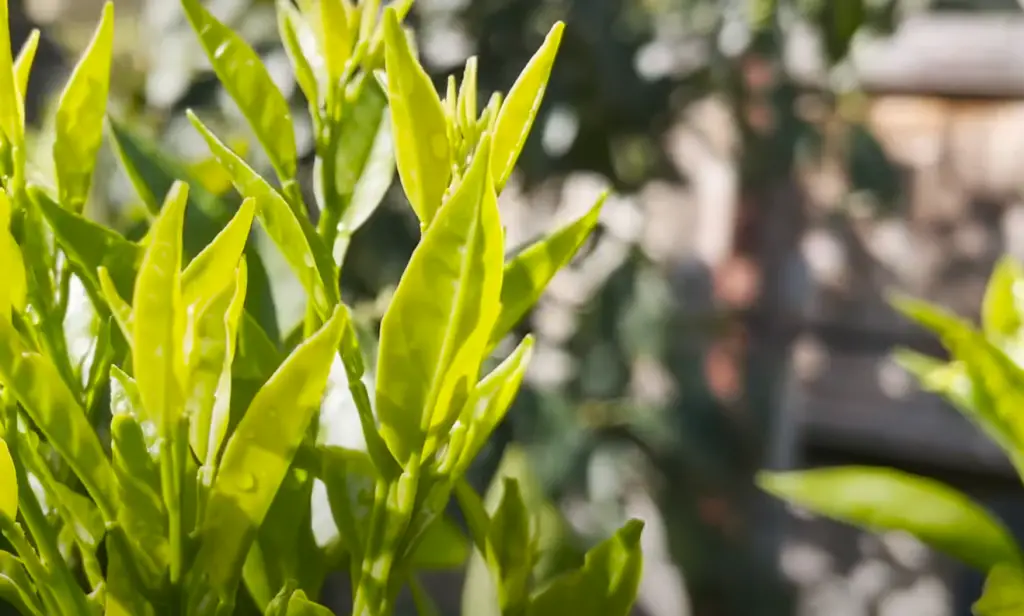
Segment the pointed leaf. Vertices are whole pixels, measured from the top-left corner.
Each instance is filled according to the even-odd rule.
[[[256,199],[257,215],[264,229],[281,251],[301,283],[305,286],[320,314],[325,316],[338,301],[337,275],[333,261],[308,219],[295,215],[283,197],[241,159],[214,136],[190,111],[189,118],[206,141],[213,154],[231,175],[238,193]]]
[[[440,206],[450,178],[450,146],[447,136],[447,124],[443,107],[431,80],[414,55],[393,8],[388,7],[384,13],[385,59],[391,118],[394,135],[394,146],[399,176],[409,202],[424,227],[430,224]]]
[[[313,415],[319,407],[333,358],[345,328],[347,312],[338,309],[321,329],[297,348],[259,391],[227,442],[201,525],[200,546],[192,571],[190,603],[194,606],[212,601],[232,601],[245,557],[303,439]]]
[[[414,251],[381,324],[375,407],[381,426],[381,433],[394,456],[403,466],[414,452],[419,452],[431,428],[438,432],[447,432],[477,379],[483,354],[498,311],[497,299],[500,293],[503,234],[495,194],[488,167],[487,149],[483,147],[459,188],[443,208]],[[438,434],[430,434],[435,443]]]
[[[564,26],[563,22],[557,22],[551,29],[544,42],[531,59],[507,95],[498,115],[493,137],[491,166],[498,192],[503,188],[514,168],[516,162],[529,134],[541,104],[562,37]]]
[[[323,29],[323,53],[330,83],[339,84],[342,78],[354,44],[354,36],[350,30],[345,9],[341,0],[320,0],[320,25]]]
[[[103,119],[105,115],[109,88],[114,28],[114,6],[112,0],[108,0],[104,6],[101,20],[91,41],[73,72],[59,100],[56,118],[56,135],[53,147],[53,156],[60,202],[67,209],[77,212],[82,210],[89,192],[97,155],[102,141]]]
[[[486,543],[486,556],[494,572],[498,577],[499,602],[503,610],[515,609],[520,606],[528,594],[528,586],[535,558],[531,536],[531,523],[530,516],[516,480],[504,477],[502,497],[488,528]]]
[[[222,290],[233,284],[237,265],[242,257],[249,235],[256,208],[255,199],[247,198],[243,202],[237,213],[213,241],[192,260],[182,273],[181,280],[183,305],[191,307],[196,306],[195,311],[200,312],[205,308],[204,304],[209,301]]]
[[[459,478],[465,473],[504,417],[517,393],[524,377],[532,354],[533,340],[532,336],[527,336],[511,355],[481,381],[474,389],[459,418],[459,424],[465,427],[466,435],[460,448],[448,447],[457,460],[452,474]]]
[[[0,318],[10,318],[10,308],[24,309],[27,299],[28,288],[27,277],[24,260],[21,249],[10,231],[9,223],[12,209],[10,201],[5,191],[0,190],[0,265],[3,269],[5,279],[0,292]]]
[[[533,244],[518,254],[505,265],[501,296],[501,313],[491,336],[491,346],[496,345],[522,318],[532,308],[556,273],[571,261],[597,224],[606,196],[602,196],[586,214]]]
[[[294,6],[290,0],[277,0],[277,9],[278,29],[287,54],[291,62],[296,81],[310,105],[311,111],[317,109],[321,100],[316,73],[313,68],[309,57],[314,54],[321,63],[319,51],[315,49],[315,38],[300,13]],[[304,47],[303,43],[304,38],[308,41]]]
[[[636,598],[642,571],[642,556],[639,542],[643,527],[643,521],[631,520],[612,536],[588,552],[582,569],[558,577],[547,587],[534,596],[526,612],[527,616],[557,616],[570,613],[582,616],[627,616]]]
[[[240,109],[266,152],[282,183],[295,181],[297,169],[297,150],[289,106],[283,95],[274,84],[266,68],[255,51],[237,34],[218,20],[196,0],[181,0],[184,9],[221,83]]]
[[[20,113],[24,118],[24,103],[30,78],[31,71],[34,61],[40,39],[40,29],[34,28],[22,46],[14,63],[15,80],[18,87],[18,91],[20,95]]]
[[[939,482],[890,469],[865,467],[838,467],[803,471],[761,474],[758,481],[760,487],[775,496],[824,516],[873,530],[896,530],[908,532],[924,542],[972,566],[985,570],[1002,563],[1021,564],[1021,555],[1012,537],[1001,522],[980,506],[961,493]]]
[[[132,301],[133,315],[132,347],[134,356],[135,375],[146,411],[160,427],[161,433],[179,418],[185,367],[182,345],[185,326],[181,294],[182,232],[183,217],[188,193],[188,186],[178,182],[168,194],[165,205],[155,223],[141,263]]]

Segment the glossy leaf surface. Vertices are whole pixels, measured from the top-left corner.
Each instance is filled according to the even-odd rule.
[[[466,400],[472,384],[476,382],[485,347],[497,315],[503,257],[503,236],[494,189],[488,169],[487,148],[483,148],[460,186],[425,233],[408,264],[381,324],[375,408],[381,423],[381,433],[395,458],[403,464],[423,446],[429,428],[446,431]]]
[[[394,147],[399,176],[409,202],[423,225],[429,225],[440,206],[450,178],[450,146],[447,135],[447,123],[443,107],[431,80],[413,53],[394,9],[390,8],[384,11],[385,57],[391,120],[394,131]]]
[[[82,210],[89,193],[97,155],[101,144],[110,80],[114,30],[114,6],[112,0],[108,0],[104,6],[102,18],[92,39],[74,70],[59,100],[56,118],[56,138],[52,149],[60,203],[66,208],[78,212]]]
[[[219,21],[197,0],[181,0],[186,14],[202,45],[221,83],[239,107],[270,159],[282,182],[292,181],[296,176],[297,152],[289,105],[273,82],[267,70],[254,50],[236,33]]]

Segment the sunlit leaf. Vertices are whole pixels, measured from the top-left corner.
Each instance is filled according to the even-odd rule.
[[[381,433],[394,456],[403,465],[424,446],[429,430],[447,432],[477,379],[485,348],[497,316],[503,257],[503,236],[493,184],[488,169],[487,148],[483,148],[454,195],[440,211],[412,255],[381,324],[375,407],[381,426]],[[432,441],[439,435],[430,433]]]
[[[32,68],[40,39],[40,30],[34,27],[23,44],[14,62],[15,79],[20,97],[20,112],[24,118],[24,101],[26,96]]]
[[[985,570],[1002,563],[1021,564],[1021,555],[1011,534],[993,515],[961,493],[939,482],[890,469],[865,467],[836,467],[803,471],[761,474],[758,481],[760,486],[769,493],[824,516],[875,530],[897,530],[910,533],[922,541],[972,566]]]
[[[1022,315],[1024,311],[1024,269],[1012,258],[1004,257],[997,264],[987,287],[982,308],[984,330],[989,336],[1009,337],[1018,333],[1024,323]]]
[[[21,144],[23,132],[19,98],[14,72],[9,25],[9,18],[7,0],[0,1],[0,131],[10,144]]]
[[[12,520],[16,519],[18,508],[18,488],[17,477],[14,464],[5,440],[0,439],[0,515]]]
[[[1024,612],[1024,572],[1019,567],[1010,565],[998,565],[989,572],[986,580],[983,595],[972,607],[972,611],[975,616],[1016,616]]]
[[[496,187],[499,192],[504,186],[514,168],[516,162],[530,132],[541,104],[560,43],[564,27],[563,22],[557,22],[551,29],[544,42],[531,59],[507,95],[498,115],[493,137],[491,165]]]
[[[43,616],[45,611],[34,591],[32,582],[20,560],[15,555],[5,551],[0,551],[0,599],[11,605],[23,616]]]
[[[571,261],[597,224],[606,196],[604,194],[586,214],[534,243],[518,254],[505,265],[501,296],[501,313],[491,337],[492,346],[497,344],[536,303],[555,274]]]
[[[56,136],[52,151],[61,206],[77,212],[81,211],[88,196],[97,155],[102,141],[103,120],[106,113],[113,45],[114,23],[114,6],[112,0],[108,0],[104,6],[101,20],[91,41],[73,72],[59,100],[55,124]]]
[[[181,0],[182,5],[221,83],[239,107],[262,145],[282,182],[295,181],[297,166],[297,151],[294,132],[288,103],[275,85],[257,53],[236,33],[219,21],[196,0]]]
[[[339,345],[346,322],[347,312],[336,310],[330,320],[315,334],[298,346],[256,395],[226,445],[201,525],[200,547],[190,574],[190,604],[194,606],[212,601],[230,604],[233,599],[243,563],[258,528],[267,513],[319,405],[328,377],[331,360]]]
[[[447,136],[447,125],[443,107],[431,80],[413,53],[394,9],[390,7],[384,11],[385,58],[391,119],[394,133],[394,147],[399,175],[408,200],[423,226],[429,225],[440,207],[450,178],[450,146]]]

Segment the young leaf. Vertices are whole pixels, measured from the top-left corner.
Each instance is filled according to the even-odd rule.
[[[1024,271],[1018,263],[1011,258],[1005,256],[997,264],[985,292],[982,311],[984,330],[987,335],[1004,338],[1016,335],[1024,323],[1022,319],[1022,309],[1024,309]]]
[[[447,124],[443,107],[431,80],[414,55],[394,9],[388,6],[384,13],[385,59],[391,119],[394,133],[394,147],[399,176],[409,202],[424,228],[430,224],[441,205],[450,177],[450,146],[447,136]]]
[[[1016,616],[1024,612],[1024,572],[1019,567],[1002,564],[993,568],[989,573],[986,579],[983,595],[972,607],[972,611],[975,616]]]
[[[308,101],[311,115],[315,117],[321,100],[318,84],[321,80],[317,78],[311,59],[315,59],[319,64],[324,64],[315,43],[315,35],[311,32],[301,13],[295,8],[290,0],[277,0],[276,6],[279,32],[287,54],[291,62],[297,83]],[[307,45],[302,45],[305,39]]]
[[[23,616],[43,616],[45,611],[34,591],[34,586],[21,561],[11,553],[4,551],[0,551],[0,599],[14,607]]]
[[[393,181],[395,169],[395,157],[390,118],[387,112],[387,98],[377,82],[369,75],[361,74],[349,89],[346,111],[336,130],[341,137],[332,147],[336,148],[327,159],[335,162],[330,174],[317,173],[317,177],[333,183],[322,202],[325,207],[321,223],[321,233],[328,238],[335,238],[333,249],[335,262],[340,264],[348,241],[353,233],[360,228],[378,206]]]
[[[0,135],[5,136],[7,143],[21,145],[23,132],[23,117],[20,111],[21,107],[14,72],[11,46],[7,0],[1,0],[0,5]]]
[[[151,239],[145,250],[135,287],[132,304],[133,310],[132,348],[134,355],[135,375],[146,411],[163,429],[176,421],[182,410],[180,406],[185,365],[181,343],[185,332],[185,325],[181,294],[182,226],[188,188],[184,183],[178,183],[170,191],[160,215],[154,224]]]
[[[267,513],[319,405],[327,380],[332,359],[340,342],[346,323],[347,312],[338,309],[321,329],[297,348],[258,392],[226,445],[201,525],[199,550],[191,573],[190,603],[193,607],[212,602],[232,603],[242,566],[257,530]]]
[[[73,72],[59,100],[55,124],[56,136],[52,149],[60,204],[73,212],[82,212],[90,188],[97,155],[102,141],[102,131],[109,89],[114,27],[114,6],[112,0],[108,0],[104,6],[100,23],[91,41]]]
[[[85,411],[49,359],[32,351],[23,344],[17,331],[8,319],[0,318],[0,382],[24,408],[27,414],[52,447],[57,451],[82,483],[107,520],[113,520],[117,501],[113,473],[98,437],[90,424]]]
[[[18,87],[18,91],[20,95],[20,103],[19,112],[24,118],[24,101],[26,94],[32,68],[40,39],[40,30],[34,27],[29,36],[22,46],[14,63],[15,81]]]
[[[182,5],[221,83],[239,107],[267,154],[282,183],[287,184],[295,180],[297,171],[297,149],[288,103],[275,85],[257,53],[236,33],[219,21],[196,0],[181,0]]]
[[[323,49],[329,82],[337,88],[341,81],[354,44],[353,34],[350,30],[345,9],[341,0],[320,0],[320,24],[323,29]]]
[[[376,389],[376,409],[381,425],[381,433],[395,458],[404,466],[414,452],[421,452],[429,428],[447,432],[477,379],[485,347],[497,315],[500,290],[503,237],[496,198],[488,166],[487,148],[481,148],[460,186],[425,233],[400,280],[388,310],[382,319]]]
[[[184,306],[194,306],[197,313],[203,312],[206,303],[212,300],[214,296],[234,282],[236,267],[242,257],[251,228],[257,204],[253,198],[246,198],[237,213],[213,241],[190,262],[181,275],[182,297]]]
[[[586,214],[533,244],[518,254],[505,265],[501,296],[501,313],[491,336],[491,346],[498,344],[537,301],[550,281],[558,271],[570,262],[596,226],[607,195],[603,195]]]
[[[511,355],[507,358],[475,387],[460,416],[459,423],[467,429],[462,446],[458,448],[451,446],[449,455],[453,456],[454,468],[451,472],[455,477],[461,477],[466,471],[504,417],[518,391],[532,355],[533,341],[532,336],[527,336]]]
[[[497,189],[501,191],[512,172],[539,110],[562,37],[564,26],[563,22],[557,22],[551,29],[544,42],[531,59],[509,92],[498,114],[492,145],[491,167]]]
[[[626,616],[635,602],[642,570],[642,556],[639,542],[644,524],[638,520],[631,520],[609,538],[588,552],[582,568],[559,577],[534,597],[526,611],[526,616],[557,616],[570,613],[582,616]]]
[[[194,306],[193,340],[188,359],[186,410],[189,417],[190,443],[197,459],[211,469],[227,429],[230,408],[231,370],[237,332],[246,290],[246,268],[243,260],[235,270],[235,280]]]
[[[985,570],[1002,563],[1021,564],[1021,555],[1013,538],[1003,525],[986,510],[961,493],[939,482],[890,469],[865,467],[838,467],[783,473],[764,473],[757,479],[760,487],[773,495],[827,517],[876,530],[900,530],[912,534],[922,541],[972,566]]]
[[[0,515],[12,520],[16,519],[18,508],[18,488],[16,470],[10,452],[5,441],[0,437]]]
[[[188,112],[189,119],[204,138],[214,155],[231,175],[237,190],[242,194],[256,200],[257,215],[265,230],[281,251],[299,280],[303,283],[313,302],[321,315],[327,315],[339,301],[336,269],[332,259],[306,217],[295,215],[282,196],[233,152],[215,137],[199,120],[194,114]]]
[[[504,611],[518,611],[528,595],[528,589],[535,557],[531,540],[531,524],[530,515],[516,481],[510,478],[505,478],[501,500],[488,528],[486,543],[486,556],[494,572],[498,578],[499,603]]]

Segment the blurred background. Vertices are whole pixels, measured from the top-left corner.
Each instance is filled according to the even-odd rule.
[[[754,471],[838,464],[887,464],[940,478],[978,497],[1024,535],[1024,499],[1012,469],[999,452],[943,402],[921,391],[890,357],[897,345],[940,354],[938,343],[899,318],[885,303],[890,291],[910,292],[974,317],[994,260],[1006,252],[1024,259],[1024,14],[1017,0],[416,0],[411,16],[421,56],[439,85],[471,55],[479,56],[482,95],[508,89],[555,19],[568,24],[539,120],[501,203],[510,247],[519,245],[588,209],[603,188],[613,189],[599,231],[520,329],[537,332],[538,345],[525,388],[473,474],[482,490],[498,472],[529,473],[535,502],[558,518],[566,551],[577,554],[633,515],[646,519],[644,576],[637,616],[968,616],[982,579],[901,534],[874,536],[795,512],[759,494],[751,482]],[[183,170],[215,195],[230,189],[183,115],[189,106],[265,165],[236,108],[220,89],[174,0],[116,0],[117,42],[111,110],[140,148],[161,148],[166,167]],[[99,16],[100,0],[10,0],[15,51],[34,26],[44,32],[28,92],[35,139],[48,140],[54,99]],[[369,323],[378,317],[415,244],[418,228],[397,188],[355,239],[342,279],[346,297]],[[272,0],[210,0],[208,7],[253,43],[294,106],[300,148],[312,163],[311,128],[277,33]],[[111,149],[103,150],[89,215],[133,234],[141,208]],[[301,316],[301,296],[270,252],[265,259],[282,332]],[[480,570],[438,573],[431,585],[443,614],[458,614]],[[204,242],[211,228],[193,223],[188,241]]]

